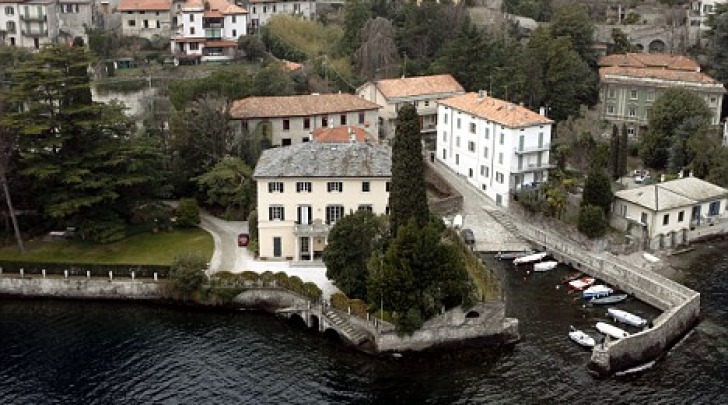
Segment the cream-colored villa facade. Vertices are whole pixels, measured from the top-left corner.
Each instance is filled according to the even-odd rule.
[[[391,149],[387,146],[358,143],[344,143],[338,144],[313,142],[265,150],[262,154],[254,171],[254,178],[257,183],[257,195],[259,255],[262,260],[312,260],[319,258],[327,243],[328,234],[332,226],[345,215],[356,210],[369,210],[376,214],[385,214],[388,210],[389,187],[391,176]]]
[[[419,116],[420,128],[423,133],[435,133],[437,123],[437,101],[445,98],[464,93],[463,87],[450,74],[386,79],[366,83],[358,88],[356,94],[365,99],[378,104],[382,107],[379,112],[381,137],[393,137],[396,127],[396,120],[399,108],[406,103],[413,104],[416,108]]]
[[[708,236],[712,234],[726,232],[726,205],[728,201],[728,190],[713,184],[693,177],[684,178],[616,192],[612,208],[611,227],[628,232],[630,236],[638,241],[643,248],[652,249],[669,248],[685,244],[697,238]]]
[[[270,97],[250,97],[233,102],[230,113],[234,128],[241,134],[266,134],[272,146],[285,146],[308,142],[313,139],[313,132],[319,127],[352,126],[361,128],[371,133],[378,133],[377,115],[378,105],[351,94],[322,94]]]

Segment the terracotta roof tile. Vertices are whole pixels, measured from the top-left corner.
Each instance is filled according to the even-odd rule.
[[[318,128],[313,131],[313,137],[316,142],[327,143],[345,143],[350,142],[352,133],[354,134],[358,143],[364,143],[368,141],[372,144],[377,144],[376,140],[368,132],[361,128],[352,126],[340,126],[336,127],[322,127]]]
[[[450,95],[453,93],[464,93],[463,87],[449,74],[440,75],[426,76],[379,80],[374,84],[386,98],[395,98],[417,96],[433,94],[441,94]]]
[[[680,55],[665,54],[657,53],[629,53],[625,54],[618,54],[603,56],[599,61],[599,65],[603,67],[608,66],[633,67],[636,68],[659,68],[675,70],[699,72],[700,68],[699,64],[690,58]]]
[[[186,1],[183,7],[186,8],[205,8],[205,3],[209,4],[208,8],[205,12],[205,16],[212,11],[216,11],[222,14],[243,14],[248,13],[246,9],[225,0],[186,0]]]
[[[117,7],[117,11],[170,11],[171,7],[171,0],[120,0]]]
[[[714,79],[704,73],[695,71],[675,70],[655,68],[622,67],[612,66],[599,68],[600,81],[605,82],[618,81],[620,77],[627,78],[661,79],[661,80],[685,82],[699,84],[714,84],[722,87],[722,85]]]
[[[439,104],[463,111],[478,117],[493,121],[511,128],[517,128],[538,125],[550,124],[554,122],[548,118],[521,106],[515,105],[506,101],[491,97],[486,95],[482,97],[477,93],[472,92],[461,95],[455,96],[439,101]]]
[[[317,95],[282,96],[278,97],[251,97],[234,101],[231,108],[231,118],[238,119],[273,117],[302,116],[319,115],[352,111],[371,110],[377,110],[381,106],[351,94],[323,94]]]

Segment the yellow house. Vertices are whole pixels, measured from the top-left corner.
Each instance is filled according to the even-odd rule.
[[[346,143],[320,143],[312,142],[265,150],[262,154],[254,171],[254,178],[257,183],[257,203],[260,258],[276,260],[312,260],[319,258],[326,245],[329,230],[343,216],[356,210],[368,210],[380,215],[388,211],[388,200],[391,175],[391,150],[388,146],[354,142]]]

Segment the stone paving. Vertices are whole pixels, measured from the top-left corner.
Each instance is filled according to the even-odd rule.
[[[466,181],[464,177],[458,175],[439,162],[431,163],[432,168],[446,180],[455,189],[463,196],[463,207],[462,211],[463,221],[463,228],[471,228],[476,239],[475,250],[481,252],[518,251],[530,249],[530,245],[525,241],[507,229],[488,213],[489,211],[501,209],[495,203]]]

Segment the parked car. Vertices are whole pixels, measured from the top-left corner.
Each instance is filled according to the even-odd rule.
[[[466,245],[474,245],[475,243],[475,238],[472,230],[468,228],[464,228],[463,230],[462,228],[461,234]]]
[[[249,236],[247,233],[243,233],[238,235],[238,240],[237,238],[238,246],[240,247],[244,247],[248,246],[249,242]]]

